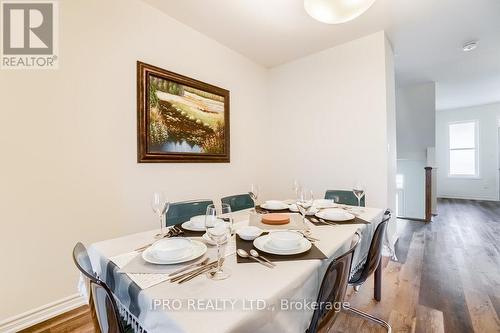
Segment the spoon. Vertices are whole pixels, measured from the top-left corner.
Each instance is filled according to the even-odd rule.
[[[246,251],[242,249],[238,249],[237,252],[238,256],[242,257],[243,258],[250,258],[258,262],[267,267],[272,268],[274,267],[265,262],[260,259],[257,258],[249,255]]]
[[[276,264],[275,264],[259,254],[256,250],[252,249],[250,250],[250,254],[252,257],[259,258],[265,261],[273,266],[276,266]]]

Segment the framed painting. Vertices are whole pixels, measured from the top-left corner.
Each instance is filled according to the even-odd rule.
[[[141,62],[137,62],[138,158],[138,163],[159,162],[230,162],[229,91],[212,85]]]

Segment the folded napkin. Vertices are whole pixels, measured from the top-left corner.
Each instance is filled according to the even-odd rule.
[[[154,274],[132,273],[127,273],[128,277],[142,290],[153,286],[165,281],[169,278],[168,274]],[[134,251],[126,253],[110,258],[110,259],[120,270],[138,257],[142,260],[141,256],[137,251]]]

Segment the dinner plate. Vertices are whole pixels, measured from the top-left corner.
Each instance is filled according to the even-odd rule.
[[[312,246],[311,242],[306,239],[307,238],[302,238],[301,241],[300,246],[296,248],[284,250],[285,249],[278,249],[274,247],[269,245],[269,239],[270,241],[269,235],[264,235],[259,237],[254,240],[253,245],[259,250],[263,251],[267,253],[281,255],[293,255],[303,253],[309,250]]]
[[[216,243],[211,239],[209,237],[206,232],[205,234],[203,234],[202,238],[207,244],[212,245],[216,245]],[[221,244],[221,245],[227,243],[229,237],[226,237],[222,243]]]
[[[314,202],[313,206],[316,208],[320,209],[331,208],[336,208],[337,206],[338,205],[331,200],[325,199],[316,199]]]
[[[322,210],[315,214],[316,217],[331,221],[346,221],[354,219],[355,217],[354,215],[342,209],[334,208],[330,209],[328,209]]]
[[[203,243],[199,241],[195,240],[191,240],[192,244],[192,250],[190,254],[180,258],[176,258],[171,260],[165,260],[157,258],[154,254],[154,251],[152,247],[148,247],[142,254],[142,258],[147,262],[154,264],[161,264],[165,265],[181,263],[193,260],[205,254],[207,250],[207,246]]]
[[[267,210],[284,210],[289,208],[289,206],[283,202],[281,206],[277,207],[271,207],[269,206],[265,203],[264,203],[259,206]]]

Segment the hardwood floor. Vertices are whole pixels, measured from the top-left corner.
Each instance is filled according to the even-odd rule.
[[[72,332],[83,333],[91,333],[95,332],[88,306],[82,306],[73,310],[51,319],[21,331],[18,333],[68,333]]]
[[[382,300],[379,304],[373,300],[373,280],[371,277],[358,293],[349,288],[347,300],[355,307],[386,320],[392,325],[394,332],[445,333],[475,332],[479,333],[500,332],[500,203],[494,202],[445,199],[439,201],[439,214],[432,223],[426,224],[422,222],[399,220],[400,237],[396,247],[398,262],[384,260]],[[33,327],[22,332],[52,333],[67,332],[93,332],[88,308],[82,307],[72,312]],[[383,328],[359,318],[341,313],[330,332],[386,332]]]
[[[394,332],[444,332],[449,333],[472,332],[500,332],[500,203],[494,202],[447,199],[441,199],[439,203],[439,214],[432,223],[426,224],[421,222],[398,220],[402,232],[396,247],[398,262],[385,261],[382,301],[378,303],[372,300],[373,279],[357,293],[349,292],[348,299],[351,305],[388,321],[392,326]],[[333,328],[333,332],[384,332],[384,330],[372,324],[342,313]]]

